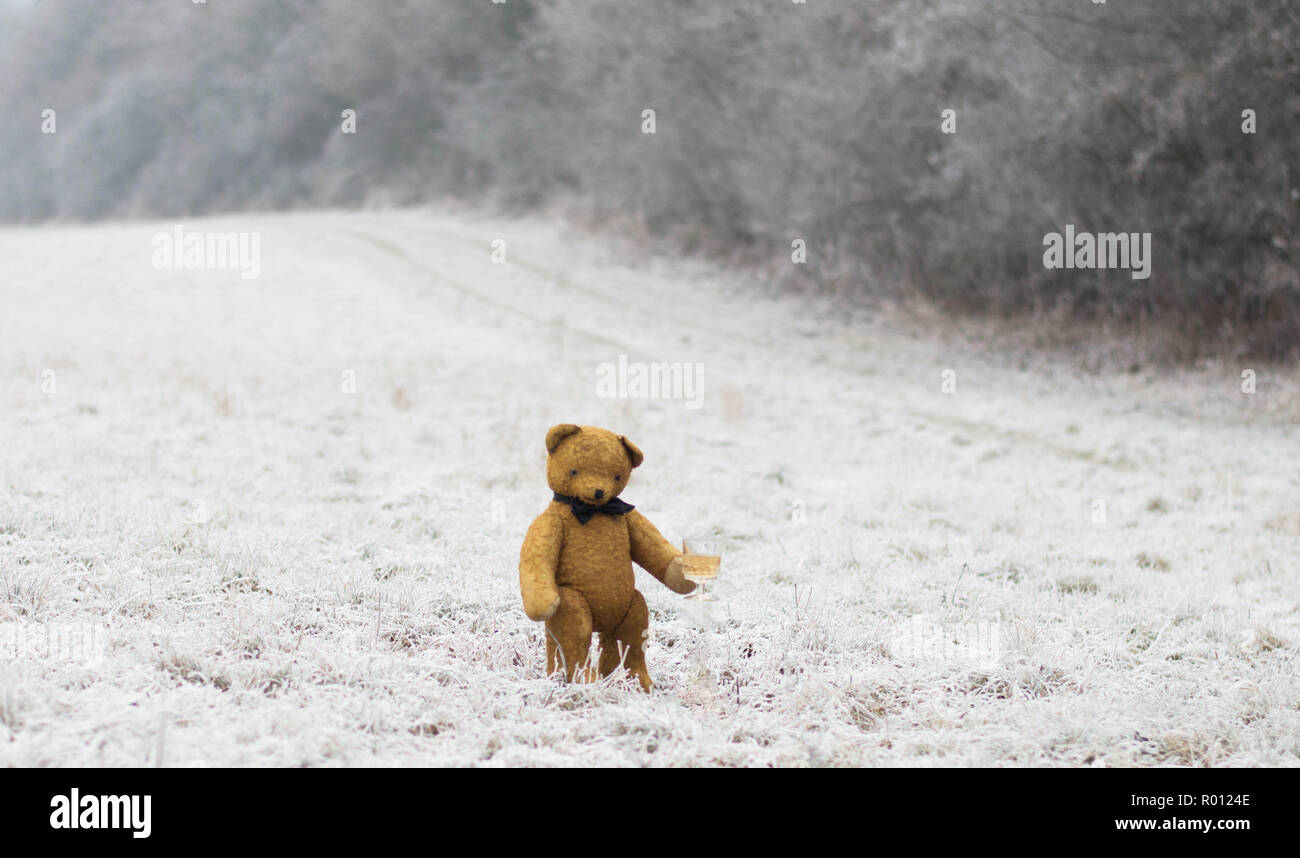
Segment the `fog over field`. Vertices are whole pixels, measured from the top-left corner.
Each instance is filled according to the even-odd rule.
[[[1300,9],[1285,0],[1153,0],[1105,4],[1074,0],[837,0],[816,3],[576,0],[359,4],[350,0],[223,0],[219,3],[64,0],[11,6],[0,27],[0,219],[23,221],[178,215],[305,206],[416,203],[449,196],[524,210],[560,202],[583,216],[665,240],[669,247],[745,260],[788,286],[837,296],[840,303],[905,297],[937,302],[946,312],[1049,315],[1056,327],[1164,329],[1174,336],[1149,336],[1154,359],[1185,361],[1222,354],[1258,359],[1294,356],[1300,337],[1300,146]],[[1140,282],[1108,268],[1066,274],[1043,266],[1043,237],[1070,227],[1089,234],[1151,233],[1151,277]],[[808,263],[787,263],[795,239],[807,243]]]

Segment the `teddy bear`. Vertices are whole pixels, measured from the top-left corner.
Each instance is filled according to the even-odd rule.
[[[640,449],[625,437],[599,427],[562,424],[551,427],[546,436],[548,482],[554,497],[529,528],[521,548],[519,571],[523,608],[529,619],[545,622],[548,674],[561,670],[568,681],[590,682],[610,674],[622,664],[647,693],[652,687],[643,648],[650,621],[646,601],[635,585],[634,562],[674,592],[687,595],[696,585],[683,577],[681,554],[642,513],[618,497],[644,458]],[[586,664],[593,632],[600,635],[599,673]]]

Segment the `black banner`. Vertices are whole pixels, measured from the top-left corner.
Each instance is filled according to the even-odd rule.
[[[988,843],[987,837],[1044,838],[1044,842],[1160,843],[1164,837],[1181,844],[1193,838],[1228,847],[1260,834],[1276,838],[1289,832],[1297,782],[1294,772],[1275,770],[847,770],[782,772],[620,771],[300,770],[6,770],[0,773],[0,814],[7,833],[42,843],[90,846],[108,842],[131,849],[256,837],[259,846],[355,845],[397,836],[426,837],[458,827],[467,836],[490,836],[494,845],[552,840],[564,826],[578,826],[585,836],[607,828],[610,836],[683,833],[689,825],[693,845],[716,837],[721,846],[791,834],[904,837]]]

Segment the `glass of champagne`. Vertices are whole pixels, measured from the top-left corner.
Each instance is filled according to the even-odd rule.
[[[717,597],[708,591],[708,585],[716,579],[720,571],[722,540],[714,537],[684,538],[683,545],[682,571],[685,578],[697,584],[696,590],[685,598],[700,601],[716,601]]]

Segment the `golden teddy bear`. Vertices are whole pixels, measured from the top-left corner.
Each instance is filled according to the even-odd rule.
[[[646,517],[618,497],[634,469],[643,462],[643,453],[625,437],[598,427],[558,424],[546,436],[548,484],[555,495],[546,509],[530,526],[521,549],[519,572],[524,611],[530,619],[546,622],[548,674],[560,668],[568,680],[593,681],[597,674],[586,664],[593,631],[600,636],[599,677],[607,676],[623,664],[647,692],[653,687],[646,667],[643,646],[650,619],[645,599],[635,586],[634,562],[678,594],[690,593],[696,586],[682,575],[681,552],[668,542]]]

